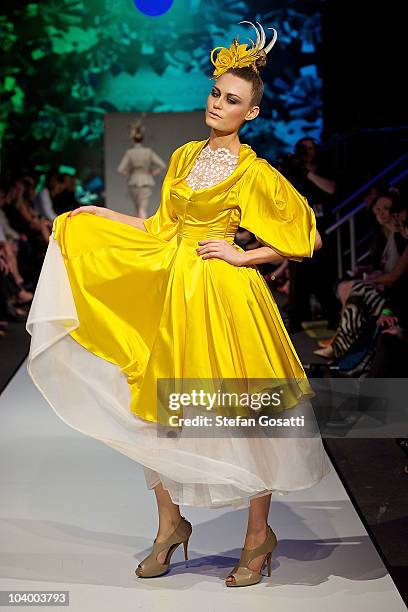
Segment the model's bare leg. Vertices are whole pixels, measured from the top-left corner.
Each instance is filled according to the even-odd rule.
[[[139,209],[138,215],[137,216],[143,219],[146,219],[148,215],[147,216],[147,212],[148,202],[141,202]]]
[[[141,188],[136,185],[130,185],[128,186],[129,194],[130,195],[134,208],[135,212],[135,216],[138,217],[140,216],[140,189]]]
[[[138,216],[143,219],[145,219],[148,217],[147,212],[150,199],[152,192],[152,188],[149,186],[145,186],[140,188],[139,197],[139,212]]]
[[[262,544],[265,540],[267,536],[267,524],[271,498],[272,493],[256,498],[255,498],[250,501],[247,530],[244,545],[244,549],[252,549]],[[248,567],[258,572],[260,572],[264,560],[266,555],[261,555],[250,561]],[[233,582],[235,578],[228,576],[226,580],[228,582]]]
[[[159,526],[156,538],[157,543],[165,541],[177,527],[181,519],[181,516],[179,506],[173,503],[167,490],[163,488],[162,483],[160,483],[153,488],[156,496],[159,518]],[[167,551],[163,550],[157,557],[159,562],[163,563],[166,557]]]

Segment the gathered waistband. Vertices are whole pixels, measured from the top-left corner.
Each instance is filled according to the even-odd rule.
[[[181,241],[193,244],[197,244],[201,240],[213,239],[224,240],[231,244],[234,242],[235,234],[227,234],[219,232],[203,232],[205,231],[197,232],[177,232],[177,240],[179,244]]]

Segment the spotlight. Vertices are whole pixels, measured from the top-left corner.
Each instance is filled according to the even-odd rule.
[[[156,16],[161,15],[165,13],[170,9],[172,5],[174,0],[134,0],[135,6],[143,13],[149,16]]]

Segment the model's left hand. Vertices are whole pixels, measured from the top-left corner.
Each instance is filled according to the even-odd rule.
[[[202,256],[202,259],[217,258],[221,259],[235,266],[240,266],[245,264],[246,259],[245,252],[238,251],[235,247],[225,240],[221,239],[208,239],[197,242],[198,244],[203,245],[196,249],[198,255]]]

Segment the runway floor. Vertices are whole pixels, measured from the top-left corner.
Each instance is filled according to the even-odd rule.
[[[193,523],[193,532],[189,545],[189,559],[186,566],[181,545],[174,554],[170,573],[160,578],[140,579],[134,573],[135,567],[150,551],[157,527],[155,494],[147,490],[141,466],[104,445],[71,429],[52,410],[29,379],[25,360],[0,397],[0,485],[1,489],[0,556],[0,591],[69,591],[69,609],[75,612],[147,611],[245,612],[249,610],[281,612],[299,611],[328,612],[402,612],[406,608],[334,469],[320,484],[308,490],[272,497],[269,521],[280,541],[272,556],[272,575],[257,585],[245,588],[226,588],[224,579],[239,557],[245,531],[247,511],[181,507],[181,513]],[[49,611],[62,608],[48,605]]]

